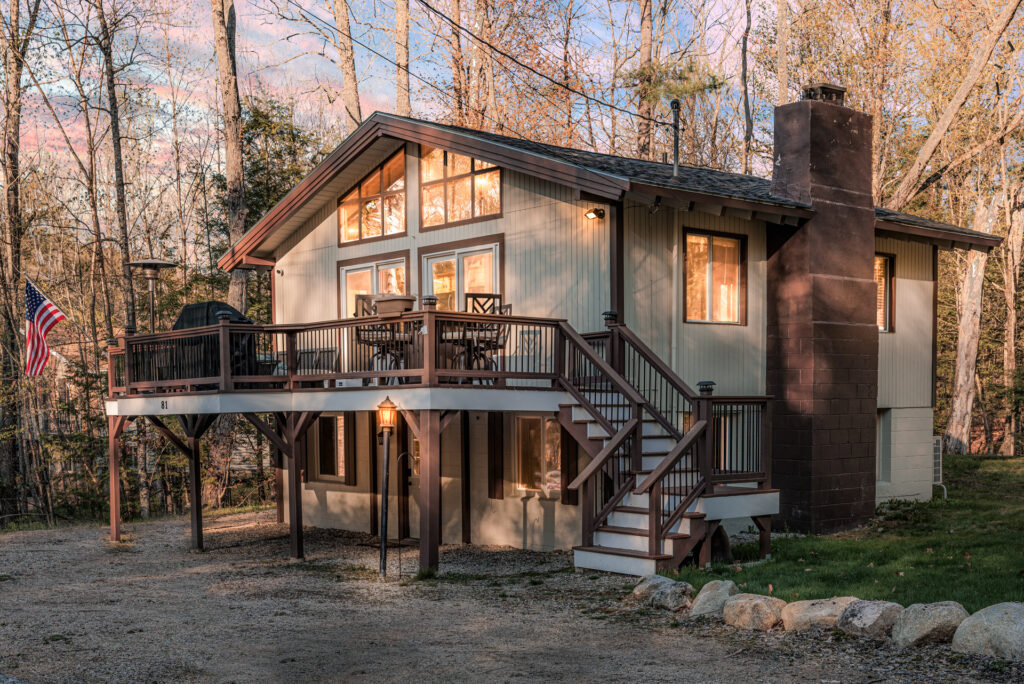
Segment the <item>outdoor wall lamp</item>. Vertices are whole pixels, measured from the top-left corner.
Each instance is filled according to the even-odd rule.
[[[602,208],[591,208],[585,213],[585,217],[592,220],[595,219],[603,219],[605,216],[605,210]]]
[[[381,497],[380,538],[380,559],[379,572],[382,577],[386,576],[387,541],[388,523],[388,502],[390,446],[390,439],[391,431],[395,428],[397,420],[397,406],[387,397],[377,406],[377,423],[383,434],[383,472]]]

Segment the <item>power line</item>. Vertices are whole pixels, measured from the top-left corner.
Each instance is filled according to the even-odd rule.
[[[348,32],[347,37],[355,44],[394,66],[405,71],[411,77],[437,91],[442,97],[451,98],[450,94],[438,85],[413,73],[406,65],[400,65],[395,61],[387,56],[357,39]],[[298,4],[297,0],[288,0],[288,4],[293,5],[301,15],[306,16],[308,20],[318,23],[330,30],[342,35],[340,29],[326,21],[318,15],[310,11]],[[477,110],[478,114],[497,126],[501,130],[510,132],[524,140],[530,139],[518,131],[501,122],[489,116],[483,110]]]
[[[671,123],[637,113],[610,102],[605,101],[572,87],[553,78],[524,63],[517,58],[481,37],[430,4],[425,0],[416,0],[428,10],[441,18],[453,27],[469,36],[473,39],[521,67],[559,87],[587,100],[637,118],[662,126],[671,126]]]

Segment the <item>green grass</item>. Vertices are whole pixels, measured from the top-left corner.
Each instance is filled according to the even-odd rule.
[[[752,565],[713,565],[707,572],[689,566],[669,575],[698,587],[713,579],[733,579],[743,591],[777,596],[788,601],[850,595],[865,599],[894,601],[904,605],[955,599],[971,612],[992,604],[1007,601],[1024,601],[1024,458],[947,456],[944,464],[949,500],[939,497],[927,503],[896,502],[885,507],[869,526],[848,533],[772,540],[772,559]],[[734,557],[740,562],[757,558],[754,544],[734,547]]]

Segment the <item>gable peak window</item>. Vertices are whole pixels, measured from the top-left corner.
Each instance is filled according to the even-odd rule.
[[[348,243],[402,234],[406,233],[406,211],[405,157],[403,149],[399,151],[369,174],[339,201],[339,243]]]
[[[423,145],[421,149],[420,167],[421,183],[421,216],[423,229],[431,229],[499,216],[502,210],[501,199],[501,170],[490,163],[463,155]]]
[[[874,279],[876,286],[876,321],[880,332],[892,332],[894,328],[893,286],[894,282],[894,258],[890,255],[876,254],[874,260]]]
[[[685,234],[685,321],[692,322],[743,324],[745,303],[745,242],[743,237],[689,232]]]

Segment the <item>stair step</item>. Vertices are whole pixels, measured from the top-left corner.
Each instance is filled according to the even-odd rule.
[[[664,560],[672,557],[667,554],[651,554],[646,551],[640,551],[607,547],[598,545],[592,546],[579,546],[573,547],[575,552],[575,550],[612,555],[651,560]]]
[[[610,525],[603,525],[595,531],[601,532],[601,531],[619,534],[640,536],[647,537],[649,532],[645,529]]]

